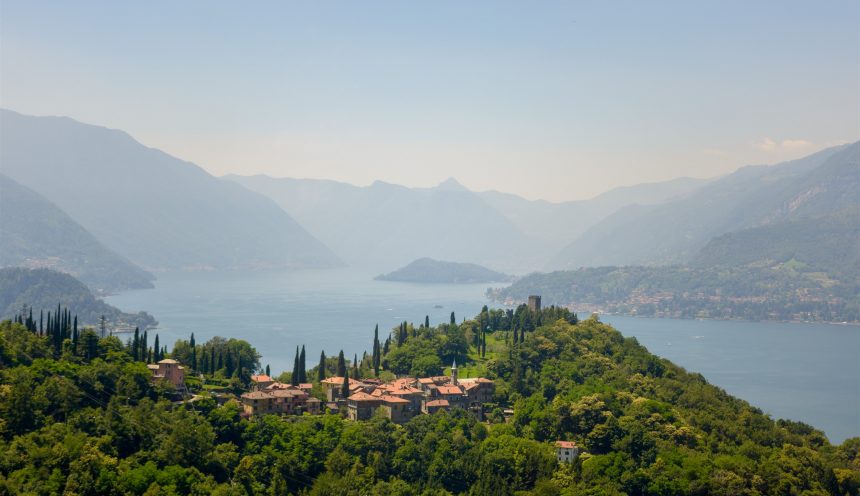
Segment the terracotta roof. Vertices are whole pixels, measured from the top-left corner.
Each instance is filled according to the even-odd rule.
[[[261,375],[253,375],[251,376],[251,380],[255,382],[272,382],[273,380],[270,376],[263,374],[259,374]]]
[[[356,402],[371,401],[378,402],[380,399],[369,394],[362,392],[358,392],[348,397],[348,401],[358,401]]]
[[[333,377],[327,378],[321,381],[321,383],[328,384],[338,385],[342,385],[344,378],[340,376],[335,376]],[[349,381],[350,384],[357,383],[355,379],[350,378]]]
[[[458,386],[440,386],[438,389],[439,393],[445,395],[454,395],[463,394],[462,389]]]
[[[263,388],[266,390],[297,390],[296,387],[289,384],[284,384],[279,382],[275,382]]]
[[[556,441],[555,445],[556,445],[557,448],[562,448],[571,449],[576,447],[576,446],[575,442],[569,441]]]
[[[147,364],[147,368],[151,370],[158,370],[158,368],[159,368],[157,364]]]
[[[381,399],[386,403],[393,403],[406,404],[410,403],[409,401],[395,396],[382,396]]]
[[[447,400],[443,399],[439,399],[437,400],[433,400],[426,402],[426,406],[429,407],[447,407],[449,406],[449,402]]]
[[[273,390],[268,393],[274,397],[282,398],[287,397],[306,396],[308,394],[299,390],[289,389],[281,389],[277,390]]]
[[[269,393],[267,393],[260,391],[255,391],[253,392],[245,393],[241,395],[242,398],[249,399],[266,399],[271,397]]]
[[[311,383],[302,383],[298,385],[299,389],[311,389],[313,388],[313,384]]]
[[[418,381],[419,383],[424,384],[430,384],[434,383],[433,379],[431,378],[419,378]]]
[[[158,362],[160,365],[161,363],[168,364],[175,364],[180,363],[175,360],[171,359],[163,359]]]

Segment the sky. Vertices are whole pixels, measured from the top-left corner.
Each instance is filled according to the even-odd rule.
[[[431,186],[453,176],[472,190],[492,189],[555,201],[589,198],[614,187],[681,177],[715,177],[747,164],[773,163],[799,157],[828,146],[860,139],[860,2],[851,1],[469,2],[278,1],[238,2],[69,2],[0,1],[0,106],[27,114],[68,116],[84,122],[125,130],[141,142],[193,162],[217,176],[228,173],[333,179],[363,185],[379,180],[411,186]]]

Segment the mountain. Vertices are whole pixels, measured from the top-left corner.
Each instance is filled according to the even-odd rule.
[[[708,181],[688,178],[616,189],[590,200],[559,203],[527,200],[515,195],[493,191],[474,193],[451,178],[432,188],[409,188],[378,181],[365,188],[327,180],[228,175],[224,177],[270,197],[349,263],[380,268],[407,263],[418,255],[451,260],[490,264],[511,272],[526,272],[543,266],[547,258],[578,237],[581,232],[621,207],[633,202],[657,203],[688,194]]]
[[[234,183],[213,177],[197,166],[141,144],[124,132],[80,123],[68,118],[26,116],[7,110],[0,110],[0,160],[5,174],[50,199],[109,248],[149,269],[218,268],[240,269],[257,268],[326,267],[339,264],[337,257],[273,202]]]
[[[730,232],[801,217],[807,215],[830,213],[856,207],[858,195],[857,180],[859,143],[826,149],[804,158],[771,166],[749,166],[702,186],[695,194],[657,205],[633,205],[622,208],[588,230],[551,260],[549,268],[571,268],[585,266],[686,263],[713,238]]]
[[[706,179],[680,178],[668,181],[615,188],[591,199],[556,203],[540,200],[531,201],[513,194],[491,191],[477,193],[484,201],[504,215],[529,236],[547,243],[550,250],[558,251],[575,240],[586,230],[622,207],[633,204],[648,205],[661,203],[688,195],[710,181]]]
[[[692,258],[691,265],[697,267],[725,267],[743,265],[766,265],[780,263],[802,264],[808,271],[821,271],[847,282],[855,281],[860,282],[860,211],[856,209],[846,209],[832,214],[809,216],[728,233],[713,239]]]
[[[434,188],[410,188],[378,181],[364,188],[334,181],[310,179],[275,178],[265,176],[230,176],[225,178],[271,198],[350,264],[378,268],[403,265],[419,257],[488,264],[510,271],[526,271],[537,267],[548,252],[544,246],[523,233],[515,224],[472,192],[453,180],[446,181]]]
[[[476,264],[439,261],[428,258],[422,258],[412,262],[406,266],[387,274],[377,276],[375,280],[423,283],[454,283],[461,284],[472,283],[503,282],[511,280],[511,276],[498,272]]]
[[[158,323],[152,316],[144,312],[134,314],[125,313],[95,297],[85,285],[70,275],[47,269],[3,268],[0,271],[0,320],[12,318],[19,314],[25,305],[33,310],[34,318],[38,320],[40,311],[55,312],[58,304],[70,310],[73,315],[77,315],[80,324],[94,326],[100,323],[101,316],[105,316],[108,326],[112,328],[136,326],[143,328],[153,327]]]
[[[7,266],[46,267],[69,273],[79,279],[97,292],[107,292],[131,288],[151,288],[153,276],[107,248],[53,203],[30,189],[19,184],[0,173],[0,267]]]

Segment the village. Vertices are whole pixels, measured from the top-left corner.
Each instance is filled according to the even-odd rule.
[[[492,402],[495,391],[495,381],[483,377],[471,378],[459,378],[456,361],[452,365],[450,375],[421,378],[403,377],[387,382],[375,378],[355,379],[340,376],[330,377],[320,381],[324,397],[324,401],[312,395],[314,387],[313,383],[285,384],[277,381],[269,375],[261,374],[251,376],[251,390],[240,395],[239,400],[243,409],[242,416],[248,419],[265,415],[339,414],[353,421],[367,420],[376,415],[381,415],[397,424],[402,424],[419,415],[430,415],[456,408],[460,408],[471,413],[479,420],[484,421],[484,404]],[[174,359],[162,359],[158,363],[146,365],[152,371],[152,381],[167,381],[178,391],[185,392],[185,368]],[[560,440],[555,442],[556,457],[559,463],[572,463],[581,452],[575,442]]]

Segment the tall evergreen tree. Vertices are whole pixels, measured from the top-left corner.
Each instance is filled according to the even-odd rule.
[[[359,372],[359,367],[357,355],[356,353],[352,364],[353,374],[352,374],[355,379],[358,379],[360,375]]]
[[[337,368],[337,376],[342,377],[346,374],[346,368],[345,359],[344,355],[343,350],[340,350],[338,357]]]
[[[153,359],[156,363],[161,360],[160,353],[160,349],[159,336],[157,333],[154,340],[153,350],[154,349]]]
[[[383,356],[388,354],[390,350],[391,339],[390,335],[386,340],[383,347]]]
[[[317,377],[318,381],[323,381],[326,377],[326,357],[324,351],[321,351],[320,360],[318,368]]]
[[[456,325],[456,320],[455,313],[453,310],[450,315],[450,324],[452,325]]]
[[[430,328],[429,321],[429,315],[425,315],[425,321],[424,325],[425,329],[429,329]]]
[[[299,358],[299,383],[307,383],[306,357],[305,347],[303,344],[302,346]]]
[[[299,349],[297,345],[293,365],[291,376],[291,385],[296,386],[299,384],[299,367],[300,365]]]
[[[197,355],[196,344],[194,334],[192,331],[190,339],[189,345],[191,349],[191,369],[196,371],[198,367],[197,360]]]
[[[348,370],[347,372],[345,368],[343,378],[343,383],[341,389],[341,395],[343,399],[347,399],[350,395],[349,380]]]
[[[265,368],[265,375],[271,377],[271,373],[269,364],[267,364]]]
[[[135,362],[139,360],[139,356],[140,336],[139,327],[135,327],[135,329],[132,341],[131,350],[132,358]]]

